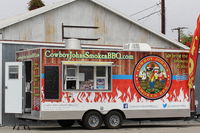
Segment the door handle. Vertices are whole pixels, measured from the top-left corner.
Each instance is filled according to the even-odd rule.
[[[8,89],[7,85],[6,87],[5,85],[5,89]]]

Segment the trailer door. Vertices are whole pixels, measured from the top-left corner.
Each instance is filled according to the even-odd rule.
[[[5,65],[5,113],[22,113],[22,62],[6,62]]]

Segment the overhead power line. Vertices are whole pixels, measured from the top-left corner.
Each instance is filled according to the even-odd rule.
[[[181,31],[184,29],[188,29],[188,27],[176,27],[178,28],[173,28],[172,31],[177,30],[178,32],[178,40],[180,43],[181,39]]]
[[[143,12],[152,8],[160,5],[162,3],[157,3],[157,4],[147,8],[135,13],[130,15],[131,17]]]
[[[154,12],[150,14],[139,19],[137,20],[139,21],[146,18],[151,16],[157,13],[160,13],[160,9],[159,11]]]

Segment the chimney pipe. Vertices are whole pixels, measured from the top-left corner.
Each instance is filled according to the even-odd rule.
[[[81,49],[81,47],[80,40],[76,39],[67,39],[65,42],[65,47],[68,49]]]

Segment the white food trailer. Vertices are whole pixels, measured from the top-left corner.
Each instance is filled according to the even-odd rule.
[[[134,51],[127,49],[115,50],[91,49],[83,49],[39,48],[16,52],[16,62],[7,62],[5,72],[5,84],[6,88],[5,95],[5,113],[15,113],[17,118],[37,120],[57,120],[62,127],[70,127],[76,119],[82,125],[90,129],[95,129],[100,128],[103,122],[107,128],[119,128],[124,119],[133,119],[172,118],[183,118],[190,117],[191,110],[190,109],[190,90],[188,87],[188,59],[189,55],[188,51],[182,50],[170,50]]]

